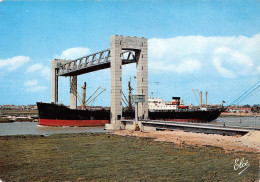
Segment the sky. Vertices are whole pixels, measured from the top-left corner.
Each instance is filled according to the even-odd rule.
[[[149,96],[159,97],[165,100],[170,100],[174,95],[183,98],[185,104],[191,104],[198,105],[192,89],[202,90],[203,96],[208,90],[208,103],[215,104],[225,101],[227,105],[231,103],[260,79],[260,0],[212,1],[208,0],[198,1],[187,0],[147,1],[142,0],[130,1],[125,0],[119,1],[84,1],[14,1],[0,0],[0,105],[9,104],[21,105],[34,104],[39,101],[50,102],[51,88],[51,60],[56,59],[75,59],[96,52],[110,48],[110,35],[117,35],[144,37],[148,39],[149,83]],[[81,95],[81,87],[86,80],[87,84],[87,98],[100,86],[107,89],[92,105],[110,106],[110,69],[104,70],[78,76],[78,90]],[[123,92],[127,95],[127,83],[131,76],[134,89],[136,95],[136,64],[123,65]],[[59,77],[59,102],[69,105],[69,77]],[[249,97],[239,104],[260,104],[260,87]]]

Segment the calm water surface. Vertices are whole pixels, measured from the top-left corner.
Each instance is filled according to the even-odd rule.
[[[36,126],[39,124],[36,122],[15,122],[13,123],[0,123],[0,136],[11,135],[46,135],[64,133],[77,133],[96,132],[100,132],[105,133],[109,131],[104,130],[104,126],[98,127],[46,127]],[[216,120],[215,121],[210,123],[211,124],[223,125],[228,126],[234,126],[251,127],[255,127],[260,129],[260,117],[221,117]]]
[[[37,126],[38,124],[38,122],[15,122],[13,123],[0,123],[0,136],[11,135],[46,135],[64,133],[77,133],[96,132],[102,132],[104,133],[108,131],[104,130],[104,126],[94,127],[49,127]]]
[[[219,118],[215,120],[215,121],[211,123],[213,124],[217,124],[224,125],[225,123],[225,126],[236,126],[247,127],[260,128],[260,117],[219,117]]]

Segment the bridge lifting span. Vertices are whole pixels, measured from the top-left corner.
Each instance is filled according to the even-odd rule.
[[[110,66],[111,58],[110,49],[107,49],[102,51],[85,56],[68,62],[63,64],[62,63],[58,64],[57,72],[57,76],[75,76],[99,70],[109,68]],[[125,50],[120,54],[122,61],[122,65],[133,63],[137,62],[140,51],[138,50]]]

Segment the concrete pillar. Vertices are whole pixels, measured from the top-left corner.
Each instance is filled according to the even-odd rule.
[[[147,39],[143,38],[141,40],[141,49],[139,57],[139,59],[137,62],[137,95],[145,95],[145,102],[141,103],[138,104],[138,117],[141,118],[147,119],[148,117],[148,52]]]
[[[76,109],[77,107],[77,76],[70,76],[70,108],[72,109]]]
[[[57,60],[53,60],[51,66],[51,77],[52,75],[51,80],[51,102],[58,103],[58,83],[57,68],[56,70],[57,66]]]
[[[51,76],[52,74],[51,81],[51,102],[58,103],[58,80],[57,71],[58,71],[57,69],[59,65],[59,64],[63,64],[69,61],[65,60],[54,59],[52,62],[51,67]]]
[[[115,36],[111,36],[111,46],[110,50],[111,58],[111,113],[111,123],[106,125],[105,129],[120,129],[122,114],[122,62],[120,54],[121,54],[122,50],[135,50],[137,54],[141,53],[137,62],[137,94],[145,95],[145,102],[138,104],[138,113],[139,117],[148,118],[148,52],[147,39],[143,38],[131,37]]]
[[[121,55],[122,47],[122,40],[121,36],[111,36],[111,46],[110,50],[111,60],[111,106],[111,124],[113,129],[120,129],[121,120],[122,116],[122,63],[120,53]]]

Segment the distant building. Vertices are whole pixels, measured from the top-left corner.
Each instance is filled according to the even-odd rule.
[[[244,108],[234,107],[227,107],[226,110],[227,112],[236,113],[251,113],[251,108],[243,107]]]
[[[37,105],[27,105],[29,106],[21,105],[0,105],[0,109],[7,110],[37,110]]]
[[[28,105],[27,108],[31,110],[37,110],[37,105]]]

